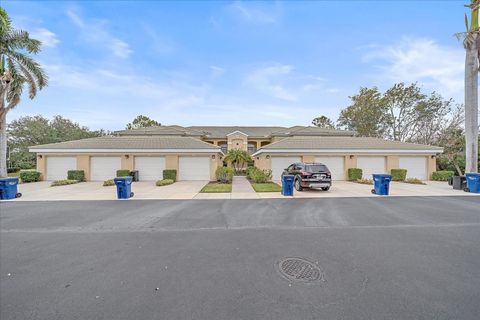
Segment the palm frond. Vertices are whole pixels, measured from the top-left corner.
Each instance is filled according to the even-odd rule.
[[[30,38],[29,33],[23,30],[12,30],[5,35],[5,42],[7,47],[11,49],[25,49],[29,53],[33,53],[35,54],[41,51],[41,42],[38,40]]]
[[[19,52],[12,51],[12,50],[5,51],[5,55],[20,65],[21,65],[33,75],[35,79],[38,89],[41,89],[48,84],[48,78],[46,74],[39,64],[39,63],[35,61],[29,57]]]
[[[34,78],[34,77],[30,72],[30,71],[26,69],[23,65],[19,64],[18,66],[22,72],[23,77],[25,78],[29,88],[29,98],[32,99],[36,96],[37,92],[37,83]]]
[[[8,69],[12,76],[14,80],[10,83],[8,93],[7,91],[6,99],[8,103],[7,109],[11,109],[18,105],[23,91],[23,85],[25,82],[25,78],[19,73],[14,61],[9,58],[7,62]]]

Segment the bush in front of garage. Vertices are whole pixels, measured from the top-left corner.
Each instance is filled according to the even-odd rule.
[[[106,180],[103,182],[103,186],[105,187],[110,186],[114,186],[115,184],[114,180],[112,179],[108,179],[110,180]]]
[[[37,171],[33,170],[21,170],[19,175],[20,179],[23,183],[37,182],[41,180],[40,179],[41,173]]]
[[[444,170],[446,171],[436,171],[432,173],[432,180],[437,181],[447,181],[449,178],[454,176],[454,171],[450,171]]]
[[[130,170],[122,169],[116,171],[116,175],[117,177],[121,177],[130,176]]]
[[[67,179],[70,180],[76,180],[80,182],[86,181],[85,180],[85,174],[84,170],[69,170],[67,173]]]
[[[163,170],[163,180],[173,180],[174,183],[176,181],[177,171],[178,170],[173,169],[167,169]]]
[[[156,186],[164,186],[173,184],[175,181],[172,179],[162,179],[164,180],[160,180],[156,181]]]
[[[258,168],[256,168],[250,172],[250,180],[254,183],[265,183],[271,181],[272,177],[272,170],[262,170]]]
[[[391,169],[391,174],[393,182],[394,181],[405,181],[407,173],[407,170],[405,169]]]
[[[234,173],[234,169],[229,167],[227,167],[219,166],[218,168],[217,166],[216,173],[215,171],[217,181],[221,182],[222,183],[226,183],[228,184],[232,182],[233,177]]]
[[[51,187],[60,186],[75,184],[79,183],[80,181],[73,179],[67,179],[65,180],[56,180],[51,183]]]
[[[362,179],[363,172],[362,169],[358,168],[349,168],[348,171],[348,180],[351,181],[356,181]]]

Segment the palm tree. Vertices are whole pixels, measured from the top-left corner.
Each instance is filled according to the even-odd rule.
[[[238,149],[230,149],[225,157],[225,161],[231,162],[234,167],[236,172],[240,172],[241,168],[242,170],[247,162],[252,160],[251,156],[249,155],[247,151],[242,150]]]
[[[465,70],[465,117],[466,163],[465,172],[478,172],[478,83],[480,39],[480,33],[478,16],[478,12],[480,4],[480,0],[471,0],[470,4],[465,6],[471,9],[471,19],[469,27],[467,14],[465,16],[466,32],[456,35],[464,38],[463,44],[466,51]]]
[[[28,85],[30,99],[34,98],[39,90],[46,86],[48,79],[38,62],[34,61],[29,55],[36,54],[40,51],[41,42],[35,39],[31,39],[28,32],[21,30],[16,30],[11,27],[11,21],[6,11],[0,7],[0,177],[7,177],[6,158],[7,150],[6,117],[7,113],[19,104],[24,85]]]

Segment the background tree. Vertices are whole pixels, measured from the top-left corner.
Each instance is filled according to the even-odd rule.
[[[146,116],[142,115],[138,115],[132,122],[127,124],[126,127],[127,130],[142,128],[156,126],[161,126],[161,123],[158,122]]]
[[[318,117],[317,117],[312,120],[312,124],[317,127],[328,129],[335,129],[335,125],[333,121],[329,118],[323,115],[322,115]]]
[[[384,133],[385,113],[385,108],[381,98],[381,94],[376,87],[372,88],[366,88],[362,87],[357,95],[351,96],[352,105],[342,110],[338,121],[339,127],[351,130],[356,131],[359,136],[374,137],[382,137]]]
[[[465,134],[466,172],[477,172],[478,170],[478,92],[479,53],[480,47],[478,12],[480,4],[480,0],[471,0],[471,4],[467,5],[471,12],[470,26],[467,14],[465,17],[466,32],[456,35],[464,38],[463,44],[466,51],[465,68]]]
[[[29,146],[89,138],[106,134],[103,130],[93,131],[72,121],[61,116],[56,116],[51,120],[40,115],[34,116],[25,116],[11,122],[8,126],[8,133],[9,167],[26,169],[35,167],[36,161],[35,154],[28,151]]]
[[[30,57],[31,54],[37,54],[40,50],[41,46],[41,42],[35,39],[31,39],[28,32],[21,30],[16,30],[11,27],[11,21],[6,11],[0,7],[0,177],[7,177],[7,166],[6,162],[7,154],[7,126],[6,119],[7,113],[19,104],[24,85],[28,85],[29,94],[29,98],[33,99],[36,95],[38,91],[47,85],[47,77],[39,64]]]

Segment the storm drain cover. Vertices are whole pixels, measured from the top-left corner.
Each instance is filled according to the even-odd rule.
[[[323,279],[323,274],[320,268],[316,264],[309,261],[303,258],[293,257],[289,257],[281,260],[278,264],[278,268],[280,272],[283,276],[289,280],[293,281],[306,282],[311,282],[318,281]]]

